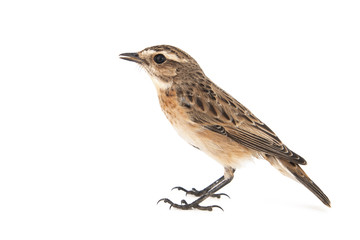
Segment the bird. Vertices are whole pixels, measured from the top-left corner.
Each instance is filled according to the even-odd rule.
[[[183,210],[202,210],[211,211],[215,208],[223,209],[217,205],[203,206],[203,201],[210,197],[219,198],[227,194],[217,192],[232,181],[234,177],[235,170],[240,167],[246,162],[254,158],[266,160],[284,175],[302,184],[308,189],[327,206],[332,207],[329,199],[323,192],[308,176],[300,166],[308,164],[305,159],[288,148],[271,129],[243,105],[233,97],[218,86],[207,77],[195,59],[184,51],[176,47],[168,45],[158,45],[149,47],[137,52],[122,53],[118,56],[122,59],[135,62],[148,73],[156,89],[161,109],[176,131],[189,144],[205,153],[223,166],[224,175],[200,191],[195,188],[188,190],[180,186],[172,188],[199,197],[189,204],[184,199],[178,204],[167,198],[163,198],[157,201],[167,203],[171,207]]]

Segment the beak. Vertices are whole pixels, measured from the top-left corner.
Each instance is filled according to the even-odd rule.
[[[135,62],[138,63],[142,63],[142,59],[140,58],[138,53],[122,53],[124,54],[120,54],[119,57],[122,59]]]

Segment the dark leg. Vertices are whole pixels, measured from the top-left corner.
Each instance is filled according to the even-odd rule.
[[[181,201],[181,204],[176,204],[167,198],[161,199],[157,202],[163,201],[170,204],[170,208],[173,207],[180,209],[185,210],[195,209],[212,211],[212,209],[216,207],[222,209],[221,207],[216,205],[210,206],[200,206],[199,204],[209,197],[214,195],[217,191],[232,181],[234,175],[235,169],[231,168],[225,168],[225,172],[224,176],[223,176],[207,187],[204,190],[200,191],[195,190],[194,192],[197,193],[201,193],[199,198],[193,202],[189,204],[184,200]]]
[[[200,190],[200,191],[194,188],[193,188],[190,190],[188,190],[184,188],[179,186],[172,188],[172,190],[176,189],[180,191],[184,191],[186,194],[187,196],[188,194],[191,195],[197,196],[199,197],[204,195],[212,188],[218,184],[222,181],[224,180],[224,176],[222,176],[211,184],[202,190]],[[220,198],[221,196],[225,196],[230,197],[226,194],[222,193],[218,194],[213,194],[209,197],[213,197]]]

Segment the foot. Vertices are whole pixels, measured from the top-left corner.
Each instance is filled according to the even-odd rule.
[[[187,190],[179,186],[172,188],[172,190],[176,189],[180,191],[184,191],[186,194],[187,196],[188,194],[191,195],[197,196],[199,197],[205,195],[207,193],[206,189],[204,189],[200,191],[199,191],[194,188],[191,189],[193,190]],[[229,198],[230,198],[227,194],[223,193],[218,193],[220,194],[213,194],[208,197],[221,198],[221,196],[225,196]]]
[[[173,207],[178,209],[187,210],[197,209],[200,210],[212,211],[214,207],[215,208],[219,208],[219,209],[223,210],[220,206],[216,205],[208,206],[201,206],[198,204],[194,202],[189,204],[184,200],[181,201],[181,205],[173,203],[172,201],[166,198],[165,198],[158,200],[158,203],[162,201],[165,203],[169,203],[170,205],[170,209]]]

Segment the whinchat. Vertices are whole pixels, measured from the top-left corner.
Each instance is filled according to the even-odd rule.
[[[135,62],[145,69],[150,76],[156,88],[161,107],[167,118],[180,136],[186,140],[189,144],[205,153],[219,162],[224,168],[224,175],[204,189],[199,191],[195,189],[187,190],[181,187],[174,188],[199,197],[195,201],[188,203],[184,200],[177,204],[166,198],[158,200],[170,204],[170,207],[186,210],[192,209],[207,210],[211,211],[215,207],[222,208],[216,205],[210,206],[199,205],[209,197],[219,197],[227,194],[216,194],[219,190],[232,181],[235,170],[245,162],[254,157],[266,160],[283,174],[301,183],[320,199],[324,204],[330,207],[330,200],[322,191],[307,175],[299,165],[306,165],[306,160],[285,146],[276,134],[238,101],[211,81],[204,73],[198,64],[190,55],[176,47],[165,45],[160,45],[146,48],[140,52],[119,54],[121,59]]]

